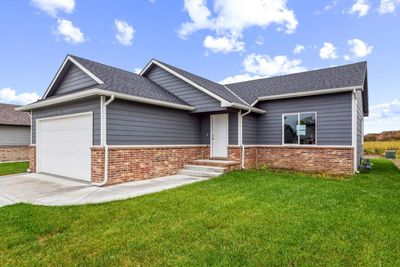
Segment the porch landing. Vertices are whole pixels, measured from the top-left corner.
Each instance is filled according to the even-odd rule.
[[[210,178],[219,176],[226,172],[238,169],[240,169],[240,163],[236,161],[225,160],[217,159],[219,160],[213,159],[202,159],[200,160],[193,160],[190,164],[184,165],[184,168],[178,171],[179,174],[192,176],[197,177],[206,177]]]

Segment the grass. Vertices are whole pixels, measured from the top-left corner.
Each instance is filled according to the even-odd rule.
[[[237,266],[247,265],[257,266],[400,266],[400,172],[389,160],[373,159],[374,169],[370,172],[357,175],[349,179],[334,180],[325,177],[288,172],[254,171],[233,172],[212,180],[124,201],[93,205],[61,207],[46,207],[21,204],[0,208],[0,266],[19,266],[56,265],[103,266],[124,265],[151,266],[224,265]]]
[[[385,151],[388,150],[396,150],[397,152],[397,158],[400,158],[400,141],[367,141],[369,142],[364,142],[364,152],[367,154],[379,154],[384,155]]]
[[[27,162],[14,162],[12,163],[0,163],[0,176],[5,175],[21,173],[26,172],[29,167],[29,163]]]

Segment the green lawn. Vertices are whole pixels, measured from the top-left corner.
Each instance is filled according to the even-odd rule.
[[[27,162],[14,162],[12,163],[0,163],[0,176],[5,175],[20,173],[26,172],[29,167],[29,163]]]
[[[61,207],[45,207],[22,204],[0,208],[0,266],[70,265],[91,266],[131,265],[152,266],[222,265],[281,266],[400,266],[400,173],[389,160],[374,160],[374,170],[367,174],[360,174],[348,179],[337,180],[315,176],[287,172],[253,171],[233,172],[212,180],[129,200],[96,205]]]

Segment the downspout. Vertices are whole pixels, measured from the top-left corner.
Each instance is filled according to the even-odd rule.
[[[104,149],[104,177],[102,182],[98,183],[92,183],[92,185],[101,187],[102,186],[108,183],[108,157],[109,151],[107,143],[107,137],[106,124],[107,120],[106,116],[107,112],[107,106],[115,99],[114,95],[111,95],[110,99],[103,104],[102,105],[102,115],[101,113],[102,121],[102,126],[104,127],[104,131],[102,128],[102,144],[101,144]]]
[[[28,114],[30,118],[30,146],[34,145],[32,143],[32,110],[28,112]],[[28,167],[27,172],[31,173],[33,171],[29,168]],[[30,160],[30,155],[29,157],[29,162]],[[29,149],[30,151],[30,148]],[[36,155],[35,156],[36,158]]]
[[[354,172],[358,174],[359,172],[357,168],[357,163],[359,159],[357,156],[358,150],[357,134],[358,127],[357,129],[358,123],[357,125],[358,107],[357,93],[356,89],[353,89],[352,94],[352,142],[354,159],[353,160],[353,164]]]
[[[250,108],[248,111],[243,114],[240,114],[241,118],[240,122],[241,126],[240,124],[241,137],[240,139],[241,155],[241,169],[243,169],[245,168],[244,164],[245,156],[245,149],[243,143],[243,117],[251,113],[251,112]]]

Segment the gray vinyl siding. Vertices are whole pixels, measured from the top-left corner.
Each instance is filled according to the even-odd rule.
[[[203,114],[201,117],[201,144],[205,144],[209,145],[210,143],[210,114]]]
[[[90,87],[98,84],[97,83],[96,81],[95,81],[89,76],[76,66],[72,64],[70,68],[69,68],[64,76],[57,86],[54,93],[55,95],[69,92],[84,88]]]
[[[107,107],[107,143],[110,145],[146,145],[179,144],[201,144],[200,131],[200,116],[186,111],[179,110],[119,100],[116,100]]]
[[[72,102],[67,102],[60,105],[56,105],[45,108],[34,110],[32,113],[32,143],[35,144],[36,142],[36,119],[52,117],[65,115],[69,115],[74,114],[86,112],[93,112],[93,145],[100,145],[100,97],[91,97],[93,98],[82,99],[78,101]]]
[[[229,145],[238,145],[238,113],[237,111],[233,111],[228,113],[229,117],[228,127],[229,137]]]
[[[258,116],[251,113],[243,117],[243,122],[242,120],[243,126],[243,144],[247,145],[256,144],[258,143]]]
[[[343,93],[304,97],[267,101],[262,102],[258,104],[259,108],[263,109],[267,112],[258,118],[258,143],[269,145],[282,145],[282,114],[288,113],[307,112],[317,112],[317,145],[352,145],[352,98],[351,93]]]
[[[22,126],[4,125],[0,125],[0,146],[29,145],[30,143],[30,127],[28,126]]]
[[[161,87],[167,90],[181,99],[190,105],[196,107],[195,113],[198,112],[207,112],[211,111],[224,110],[224,108],[221,108],[221,102],[203,92],[184,81],[161,68],[155,65],[146,75],[149,79]]]
[[[363,141],[363,136],[362,129],[364,121],[363,110],[363,100],[362,93],[359,89],[356,94],[357,100],[357,163],[359,167],[360,161],[360,160],[363,156],[363,144],[362,139]]]

